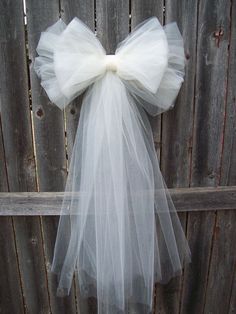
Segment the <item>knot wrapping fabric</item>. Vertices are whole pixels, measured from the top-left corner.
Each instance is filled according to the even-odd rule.
[[[80,297],[96,296],[98,303],[98,313],[126,313],[130,303],[138,303],[145,308],[144,314],[152,310],[153,286],[155,282],[166,283],[174,276],[181,274],[184,263],[191,262],[191,255],[187,241],[170,194],[162,176],[154,146],[153,137],[147,114],[156,115],[172,108],[184,78],[185,57],[182,37],[175,22],[162,26],[156,17],[149,18],[134,29],[125,40],[118,45],[114,55],[108,55],[95,35],[88,27],[75,17],[67,26],[61,19],[41,33],[33,66],[37,74],[41,79],[41,84],[51,101],[61,109],[65,108],[69,103],[86,90],[83,101],[70,164],[61,211],[51,270],[58,274],[58,284],[57,295],[66,295],[70,293],[74,270],[78,274],[80,293]]]
[[[118,63],[119,61],[117,55],[107,55],[105,56],[106,70],[108,71],[112,71],[116,72],[118,67]]]

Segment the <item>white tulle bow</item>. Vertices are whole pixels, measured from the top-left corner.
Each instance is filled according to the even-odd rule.
[[[122,42],[121,42],[116,50],[115,55],[107,55],[104,49],[92,31],[84,24],[79,19],[75,17],[67,26],[61,19],[42,33],[37,49],[39,56],[35,58],[34,67],[38,75],[42,79],[41,84],[43,86],[52,102],[62,109],[90,85],[97,80],[104,76],[107,71],[113,71],[123,80],[129,90],[143,99],[148,102],[145,109],[151,114],[158,114],[170,108],[173,104],[183,80],[185,59],[184,54],[182,37],[175,22],[169,24],[163,28],[156,17],[151,18],[140,25]]]
[[[34,68],[41,80],[41,84],[52,102],[62,109],[86,89],[80,113],[80,117],[71,159],[65,192],[61,212],[51,270],[58,274],[58,295],[69,294],[75,269],[79,278],[80,298],[93,296],[97,298],[99,314],[127,313],[131,303],[139,304],[141,313],[149,313],[152,307],[153,287],[155,281],[165,283],[172,277],[180,273],[184,262],[190,261],[190,251],[175,208],[160,171],[150,125],[145,110],[154,116],[171,108],[183,81],[185,60],[182,37],[175,22],[162,27],[156,17],[147,20],[133,30],[127,38],[119,44],[114,55],[108,55],[92,31],[87,28],[78,18],[74,18],[67,26],[61,19],[42,33],[37,48],[39,56],[35,58]]]

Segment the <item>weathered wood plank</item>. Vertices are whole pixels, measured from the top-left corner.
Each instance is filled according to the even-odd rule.
[[[9,187],[10,191],[31,191],[35,184],[35,164],[32,143],[31,127],[29,106],[28,91],[28,84],[25,45],[23,18],[23,9],[20,1],[6,1],[5,3],[1,2],[1,26],[0,30],[1,46],[0,56],[1,60],[1,74],[0,78],[1,88],[1,118],[7,171]],[[22,188],[18,189],[19,185]]]
[[[195,109],[191,173],[191,186],[216,186],[219,182],[223,132],[224,124],[224,101],[226,84],[229,28],[230,1],[219,1],[200,1],[199,5],[198,24],[197,55],[197,62],[195,96]],[[216,214],[213,212],[200,213],[189,213],[188,218],[188,238],[192,255],[192,262],[185,270],[181,313],[203,313],[211,255],[212,244],[216,220]]]
[[[41,86],[40,81],[36,75],[32,66],[36,53],[36,48],[41,32],[58,20],[60,14],[59,10],[60,6],[59,0],[51,1],[26,1],[27,15],[27,24],[29,48],[29,59],[31,60],[30,73],[30,80],[32,93],[33,127],[35,139],[37,165],[38,185],[39,191],[63,191],[65,186],[66,177],[67,173],[66,160],[64,116],[63,112],[53,104],[49,100],[45,92]],[[45,266],[47,273],[49,291],[50,303],[52,313],[76,313],[76,308],[73,285],[69,297],[61,298],[56,297],[57,280],[56,275],[51,273],[50,268],[52,260],[55,241],[58,223],[58,217],[42,217],[42,226],[45,255]]]
[[[225,109],[225,94],[227,78],[229,34],[230,6],[230,1],[209,1],[201,1],[199,9],[197,57],[196,95],[195,108],[195,124],[193,144],[192,185],[193,186],[216,186],[219,182],[221,156],[224,121]]]
[[[96,27],[97,35],[106,50],[107,54],[111,54],[115,52],[116,47],[118,43],[122,41],[127,35],[129,31],[129,5],[128,1],[122,0],[121,1],[109,0],[101,1],[103,0],[96,0]]]
[[[69,1],[61,0],[61,17],[67,24],[76,16],[82,20],[91,30],[94,30],[95,19],[94,4],[94,0],[83,1],[81,0],[78,1],[70,0]],[[74,141],[78,125],[83,95],[78,97],[68,105],[65,112],[66,120],[66,130],[67,150],[68,162],[70,162]]]
[[[50,313],[50,305],[49,301],[45,268],[43,251],[43,247],[39,217],[29,217],[23,216],[17,218],[17,221],[14,220],[15,230],[17,230],[16,235],[17,252],[19,257],[20,267],[20,272],[22,277],[23,291],[25,299],[26,308],[26,312],[33,313],[43,313],[45,312]],[[22,233],[21,229],[22,225],[24,228],[24,233]]]
[[[138,24],[145,20],[145,19],[150,17],[153,16],[157,16],[157,17],[162,25],[163,23],[163,1],[147,0],[148,1],[138,0],[132,0],[131,3],[131,30]],[[161,142],[161,115],[159,115],[155,117],[148,115],[149,120],[152,128],[153,136],[157,154],[159,160],[160,160]]]
[[[185,79],[173,109],[163,114],[162,124],[161,145],[161,170],[168,187],[188,187],[189,183],[192,139],[194,91],[195,66],[196,62],[196,38],[197,16],[197,1],[167,1],[165,3],[165,24],[176,21],[184,40],[184,45],[186,58]],[[158,301],[158,294],[163,296],[157,303],[156,313],[179,313],[182,284],[183,276],[174,277],[167,285],[160,285],[156,295]],[[185,230],[187,217],[186,213],[180,213],[179,217],[184,230]]]
[[[8,314],[15,313],[25,313],[24,305],[24,301],[23,297],[19,271],[18,267],[16,250],[15,245],[14,233],[12,219],[11,217],[0,217],[0,253],[1,251],[0,260],[0,313]]]
[[[7,171],[6,164],[5,155],[3,139],[2,129],[1,116],[1,112],[0,114],[0,192],[7,191],[8,191]]]
[[[15,313],[19,311],[24,314],[24,301],[22,288],[20,278],[19,267],[17,259],[17,255],[16,251],[14,233],[12,217],[0,217],[0,282],[0,313]],[[1,122],[0,118],[0,191],[8,191],[8,186],[7,177],[5,156],[3,144]]]
[[[228,313],[235,311],[236,297],[236,291],[232,287],[235,281],[236,253],[235,238],[236,240],[236,220],[235,213],[230,211],[231,212],[217,212],[216,226],[215,230],[214,239],[206,297],[204,313]],[[220,181],[220,185],[231,185],[236,184],[236,112],[236,93],[235,89],[236,79],[236,74],[235,70],[236,66],[236,18],[234,13],[236,9],[236,2],[232,1],[230,26],[229,39],[229,55],[228,70],[227,87],[225,101],[226,106],[224,139],[223,146],[222,165]],[[216,302],[216,300],[221,300],[220,302]]]
[[[94,0],[83,1],[81,0],[78,1],[70,0],[69,1],[61,0],[60,6],[61,8],[61,17],[67,24],[76,16],[82,20],[90,29],[94,31],[94,26],[95,22],[94,17],[95,17],[94,6]],[[70,164],[71,157],[73,149],[74,141],[79,121],[80,111],[82,103],[83,95],[78,97],[68,105],[65,111],[66,123],[66,133],[68,164]],[[75,273],[76,294],[78,309],[80,313],[95,313],[93,300],[89,299],[85,299],[81,298],[79,289],[79,285],[77,276]]]
[[[225,211],[218,213],[216,225],[214,232],[214,239],[208,280],[207,287],[205,305],[204,309],[204,313],[228,313],[228,310],[230,302],[230,294],[233,280],[234,270],[236,263],[236,216],[236,211]],[[218,303],[217,300],[222,300]]]
[[[224,137],[222,161],[220,183],[220,185],[232,185],[236,184],[236,88],[235,90],[236,82],[236,25],[236,18],[234,13],[236,10],[236,4],[235,0],[232,3],[231,25],[230,29],[231,29],[229,36],[230,36],[229,41],[230,41],[229,52],[228,77],[227,87],[226,102],[225,126]]]
[[[32,62],[36,54],[36,48],[41,32],[58,20],[59,16],[59,7],[58,0],[47,2],[49,1],[29,1],[26,3],[27,9],[27,25],[29,49],[30,69],[30,76],[32,95],[33,123],[35,140],[37,163],[37,170],[39,190],[42,191],[48,190],[53,191],[58,191],[63,190],[66,176],[66,159],[64,133],[64,119],[63,112],[55,105],[50,102],[44,90],[40,85],[40,81],[33,69]]]
[[[229,291],[230,295],[230,301],[228,313],[230,314],[234,314],[236,310],[236,280],[233,280],[232,284],[233,286],[232,285],[232,289],[233,290]],[[235,265],[233,274],[233,278],[235,278],[236,272],[236,265]]]
[[[236,74],[235,70],[236,66],[236,19],[233,13],[236,9],[236,0],[232,1],[231,32],[230,54],[229,65],[228,89],[227,100],[226,126],[225,131],[224,149],[222,165],[222,177],[221,184],[235,184],[232,182],[236,182],[236,124],[235,126],[236,118],[236,88],[235,90],[236,82]],[[236,271],[232,272],[232,282],[231,295],[229,307],[229,313],[231,314],[236,311]],[[235,264],[234,270],[236,270],[236,266]]]
[[[14,1],[5,1],[0,3],[1,26],[0,30],[1,46],[0,56],[1,78],[1,115],[8,181],[9,190],[13,192],[18,191],[32,191],[36,190],[35,166],[34,152],[32,142],[31,120],[30,114],[28,88],[28,84],[25,32],[23,16],[23,3],[19,0]],[[25,303],[25,310],[31,313],[36,313],[48,311],[49,307],[49,303],[47,291],[46,276],[43,262],[44,260],[42,246],[42,241],[40,227],[40,221],[38,217],[26,217],[22,219],[21,217],[15,217],[13,218],[17,252]],[[9,230],[12,230],[11,225]]]
[[[204,303],[204,299],[206,288],[206,284],[208,268],[210,256],[211,244],[214,227],[214,212],[208,213],[193,213],[189,214],[187,236],[190,245],[190,249],[192,254],[192,263],[185,268],[183,286],[183,294],[181,306],[181,313],[200,313],[200,310],[203,311]]]
[[[178,212],[199,212],[215,211],[234,210],[236,202],[236,186],[221,186],[217,187],[187,188],[174,188],[168,189]],[[60,210],[64,192],[30,192],[12,193],[0,192],[0,215],[12,215],[16,216],[29,215],[27,216],[36,215],[60,215]],[[69,197],[69,192],[66,193]]]
[[[163,114],[162,139],[161,164],[161,169],[166,183],[168,187],[188,187],[189,185],[190,166],[192,142],[193,116],[195,72],[196,60],[196,39],[197,17],[197,1],[176,1],[170,1],[166,0],[165,19],[165,24],[176,21],[183,37],[186,60],[185,75],[184,81],[176,101],[174,108]]]

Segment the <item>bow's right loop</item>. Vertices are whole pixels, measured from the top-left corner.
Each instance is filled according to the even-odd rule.
[[[184,79],[185,57],[184,50],[183,39],[176,23],[177,22],[170,23],[162,27],[157,18],[153,17],[141,24],[122,42],[118,46],[116,53],[121,60],[118,73],[131,94],[135,95],[138,102],[141,99],[140,103],[150,115],[156,115],[168,110],[174,106],[174,102],[177,96]]]

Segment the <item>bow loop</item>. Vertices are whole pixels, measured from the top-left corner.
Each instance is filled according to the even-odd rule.
[[[119,46],[116,51],[116,53],[121,60],[118,73],[125,81],[131,81],[139,88],[145,89],[149,92],[155,94],[166,69],[168,64],[168,45],[166,36],[164,31],[158,20],[155,18],[151,18],[143,24],[139,25]]]
[[[106,53],[104,49],[91,30],[86,27],[78,18],[74,18],[61,35],[58,41],[57,48],[54,53],[54,61],[55,73],[58,80],[61,91],[68,99],[74,98],[77,96],[96,80],[104,74],[105,68],[102,60]]]
[[[147,20],[132,31],[126,39],[118,45],[115,55],[107,55],[105,50],[94,34],[85,24],[75,17],[67,26],[61,19],[42,33],[37,49],[39,56],[35,58],[34,67],[35,71],[41,78],[41,84],[46,91],[51,101],[62,109],[85,90],[90,85],[104,76],[107,71],[111,71],[119,76],[128,89],[130,93],[143,100],[142,105],[152,115],[158,114],[169,109],[173,104],[183,81],[185,60],[183,46],[183,40],[176,23],[172,23],[162,27],[157,18],[154,17]]]

